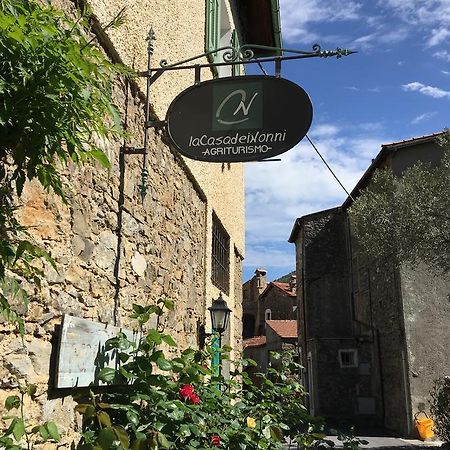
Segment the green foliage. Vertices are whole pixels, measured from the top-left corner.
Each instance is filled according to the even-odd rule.
[[[8,415],[2,419],[6,420],[10,420],[9,425],[0,434],[0,448],[7,450],[20,450],[25,449],[30,450],[34,443],[41,443],[49,441],[59,442],[60,438],[58,430],[54,422],[46,422],[42,424],[32,425],[27,423],[24,414],[24,401],[25,395],[33,398],[36,392],[36,386],[31,384],[29,385],[19,385],[19,390],[20,396],[13,395],[6,398],[4,406],[8,412],[13,411],[14,409],[18,410],[19,414]]]
[[[430,410],[434,420],[436,433],[446,442],[450,442],[450,377],[447,376],[437,379],[434,383],[431,393],[431,406]]]
[[[340,432],[338,432],[338,440],[342,442],[344,450],[356,450],[360,449],[362,445],[367,445],[369,442],[365,440],[359,438],[355,436],[354,431],[355,433],[354,427],[351,427],[349,432],[348,434]]]
[[[1,0],[0,17],[0,117],[0,162],[11,167],[13,179],[19,196],[26,179],[37,178],[44,187],[64,197],[63,186],[57,163],[80,162],[92,157],[108,167],[108,159],[96,142],[121,133],[121,122],[119,114],[111,99],[114,77],[126,70],[109,62],[99,49],[86,37],[89,32],[88,17],[80,16],[75,23],[62,12],[33,0]],[[8,175],[8,170],[1,169],[0,182]]]
[[[448,272],[450,267],[450,148],[448,133],[441,143],[445,148],[441,164],[435,167],[422,163],[418,163],[406,169],[399,179],[388,169],[376,170],[369,187],[363,190],[349,211],[356,235],[363,248],[374,258],[394,258],[399,262],[417,263],[423,261],[438,273]]]
[[[161,348],[162,344],[173,345],[173,339],[158,329],[151,329],[141,335],[138,345],[128,340],[124,334],[120,334],[106,343],[106,350],[118,352],[123,365],[116,368],[104,368],[99,375],[103,382],[120,385],[97,393],[91,392],[88,398],[80,398],[76,410],[83,416],[83,433],[77,448],[81,450],[114,449],[175,449],[180,450],[226,448],[230,450],[250,450],[281,449],[286,437],[298,435],[298,426],[312,421],[303,404],[304,391],[298,380],[299,367],[288,354],[277,357],[268,377],[260,374],[260,387],[254,386],[244,368],[253,361],[234,362],[230,379],[225,379],[210,366],[215,350],[209,346],[202,351],[187,349],[178,356],[169,358]],[[133,316],[143,331],[152,314],[163,315],[164,305],[172,308],[172,303],[163,299],[156,307],[133,306]],[[228,359],[224,349],[220,360]]]
[[[79,163],[88,159],[96,160],[106,167],[110,166],[108,159],[97,143],[112,138],[117,138],[122,135],[120,116],[111,99],[114,80],[119,74],[132,74],[124,67],[112,64],[94,44],[94,38],[90,38],[89,14],[80,14],[76,21],[71,20],[63,12],[36,0],[0,0],[0,309],[4,318],[16,324],[20,333],[24,333],[24,321],[12,306],[14,297],[26,299],[25,292],[11,273],[39,287],[42,274],[36,261],[43,260],[57,268],[49,253],[34,244],[16,217],[17,197],[21,195],[26,180],[37,179],[46,190],[52,190],[65,201],[63,182],[60,171],[69,162]],[[122,10],[106,27],[118,26],[124,20]]]

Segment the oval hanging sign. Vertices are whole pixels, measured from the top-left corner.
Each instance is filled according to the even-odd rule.
[[[202,161],[215,162],[244,162],[264,159],[276,156],[294,147],[306,134],[312,122],[312,104],[306,92],[299,86],[288,80],[271,76],[245,76],[218,79],[206,81],[185,90],[174,99],[169,108],[166,116],[168,136],[179,152],[189,158]]]

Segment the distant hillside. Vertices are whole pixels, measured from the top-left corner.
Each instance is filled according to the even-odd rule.
[[[288,283],[290,281],[291,277],[291,276],[296,274],[295,270],[273,281]]]

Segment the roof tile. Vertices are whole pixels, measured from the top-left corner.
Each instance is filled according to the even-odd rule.
[[[297,325],[297,320],[267,320],[266,322],[269,327],[278,335],[283,338],[298,338]]]
[[[254,347],[258,347],[266,344],[266,336],[256,336],[254,337],[243,340],[243,348]]]

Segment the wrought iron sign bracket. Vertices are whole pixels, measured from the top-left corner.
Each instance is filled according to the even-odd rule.
[[[147,37],[148,44],[147,49],[148,53],[147,70],[137,74],[147,79],[146,90],[144,132],[143,148],[121,147],[122,155],[143,155],[141,174],[140,196],[143,202],[148,188],[147,182],[149,176],[147,167],[148,153],[148,128],[163,129],[166,125],[166,120],[151,120],[150,113],[150,90],[153,83],[167,71],[194,70],[194,84],[198,85],[201,81],[201,69],[240,65],[258,64],[274,62],[275,66],[275,78],[281,78],[282,61],[312,58],[326,58],[333,57],[340,58],[357,52],[339,48],[335,50],[322,50],[320,45],[316,44],[312,47],[312,51],[305,51],[275,47],[248,44],[238,47],[227,46],[203,53],[184,60],[169,64],[167,60],[162,60],[159,67],[151,67],[154,46],[155,34],[151,27]],[[198,60],[210,57],[217,57],[218,53],[222,58],[223,62],[201,63],[193,63]],[[259,57],[254,54],[256,50],[270,51],[282,55],[271,57]],[[262,159],[259,161],[273,161],[279,159]]]

